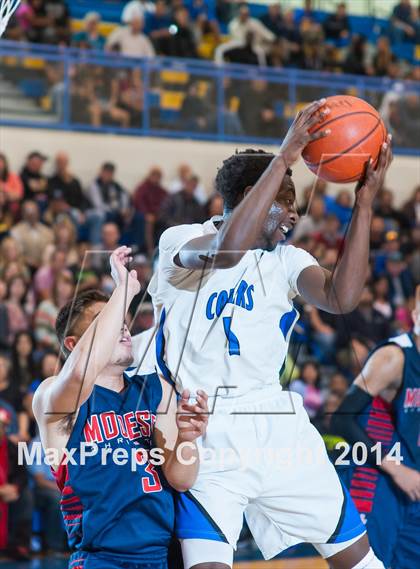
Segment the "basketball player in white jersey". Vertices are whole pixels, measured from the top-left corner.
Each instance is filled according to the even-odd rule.
[[[357,189],[356,202],[343,253],[333,273],[326,271],[304,250],[280,244],[298,220],[295,205],[295,191],[290,169],[308,142],[329,135],[329,130],[310,135],[310,128],[323,120],[329,111],[322,100],[313,103],[298,114],[277,155],[251,150],[229,157],[217,174],[216,187],[224,199],[224,217],[211,219],[203,224],[183,225],[166,230],[160,239],[158,268],[149,286],[157,316],[156,357],[160,371],[177,389],[204,390],[209,394],[209,407],[212,411],[206,436],[202,440],[202,457],[198,479],[191,491],[180,495],[177,516],[177,535],[181,541],[186,569],[227,569],[232,567],[234,550],[242,527],[244,514],[257,544],[267,560],[299,542],[312,542],[333,569],[376,569],[384,567],[370,548],[363,525],[347,492],[342,486],[328,458],[320,436],[310,423],[299,395],[281,390],[279,374],[286,357],[290,335],[298,316],[291,300],[298,294],[321,309],[337,314],[350,311],[358,304],[367,273],[372,202],[383,181],[392,158],[389,137],[381,149],[377,168],[369,161],[364,179]]]

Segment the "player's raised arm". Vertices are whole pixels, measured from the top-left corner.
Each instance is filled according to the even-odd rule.
[[[302,271],[297,281],[299,292],[308,302],[328,312],[339,314],[352,311],[358,304],[366,280],[369,258],[370,227],[372,216],[372,205],[377,192],[383,185],[386,173],[392,161],[391,137],[389,134],[381,149],[377,167],[373,169],[372,160],[369,161],[364,178],[358,185],[356,189],[356,200],[350,224],[342,252],[335,269],[332,273],[319,267],[311,266]]]
[[[175,391],[166,380],[161,380],[163,392],[162,400],[158,409],[158,413],[155,429],[155,442],[158,448],[163,449],[165,459],[162,468],[166,478],[170,485],[178,491],[183,492],[189,490],[193,485],[198,474],[199,464],[198,450],[195,442],[199,437],[204,435],[207,427],[209,412],[207,402],[208,398],[206,392],[198,391],[195,404],[189,404],[190,393],[185,389],[178,403]]]
[[[49,378],[42,383],[35,395],[33,404],[35,416],[42,421],[46,412],[50,421],[56,421],[72,412],[76,412],[81,405],[86,401],[92,392],[96,378],[108,364],[112,355],[112,349],[118,341],[125,326],[124,320],[132,300],[141,288],[135,271],[128,272],[126,266],[130,259],[131,249],[122,246],[114,251],[111,257],[111,271],[117,285],[111,297],[104,307],[101,302],[97,313],[84,333],[78,339],[78,326],[82,323],[77,319],[73,323],[69,314],[70,321],[66,323],[67,331],[63,343],[63,350],[69,354],[63,367],[58,376]],[[80,317],[85,318],[86,314]]]
[[[303,149],[309,142],[323,137],[329,134],[329,130],[322,130],[312,135],[308,131],[315,125],[321,122],[330,111],[325,106],[325,99],[311,103],[297,115],[284,140],[279,153],[271,162],[264,173],[253,187],[244,188],[244,199],[235,204],[232,212],[227,212],[229,216],[216,235],[203,236],[193,239],[184,245],[175,258],[175,262],[178,266],[191,269],[202,269],[203,267],[228,268],[236,265],[247,251],[253,247],[259,236],[269,211],[273,204],[282,181],[288,170],[299,158]]]

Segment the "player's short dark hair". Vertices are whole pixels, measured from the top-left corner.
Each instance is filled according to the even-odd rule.
[[[78,319],[89,306],[97,302],[108,302],[109,297],[99,290],[91,289],[81,293],[62,307],[56,319],[55,330],[63,353],[66,358],[70,353],[63,344],[65,337],[71,335],[75,325]]]
[[[223,196],[225,208],[229,210],[233,209],[239,202],[245,190],[248,186],[254,186],[274,158],[274,154],[266,152],[262,150],[246,149],[245,151],[237,152],[224,161],[222,166],[218,171],[215,182],[216,190]],[[292,176],[292,171],[289,168],[285,174]]]

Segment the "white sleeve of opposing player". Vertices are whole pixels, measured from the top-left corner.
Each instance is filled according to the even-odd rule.
[[[280,250],[281,258],[291,292],[295,296],[300,294],[297,286],[297,282],[300,274],[303,270],[310,266],[319,266],[317,260],[309,253],[303,249],[295,247],[291,245],[284,245],[279,248]]]

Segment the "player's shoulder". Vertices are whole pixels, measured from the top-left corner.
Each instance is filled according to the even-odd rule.
[[[295,246],[291,244],[278,244],[275,250],[276,255],[278,255],[281,261],[288,263],[293,263],[293,261],[297,261],[301,262],[304,261],[313,262],[317,263],[316,259],[306,250]]]
[[[370,363],[377,364],[381,366],[385,366],[400,367],[404,362],[404,352],[400,344],[391,339],[377,346],[371,353],[369,357]]]
[[[195,223],[197,224],[186,224],[174,226],[167,229],[161,235],[159,242],[159,250],[170,250],[177,247],[180,242],[188,241],[189,239],[193,239],[202,235],[205,233],[204,224]]]

